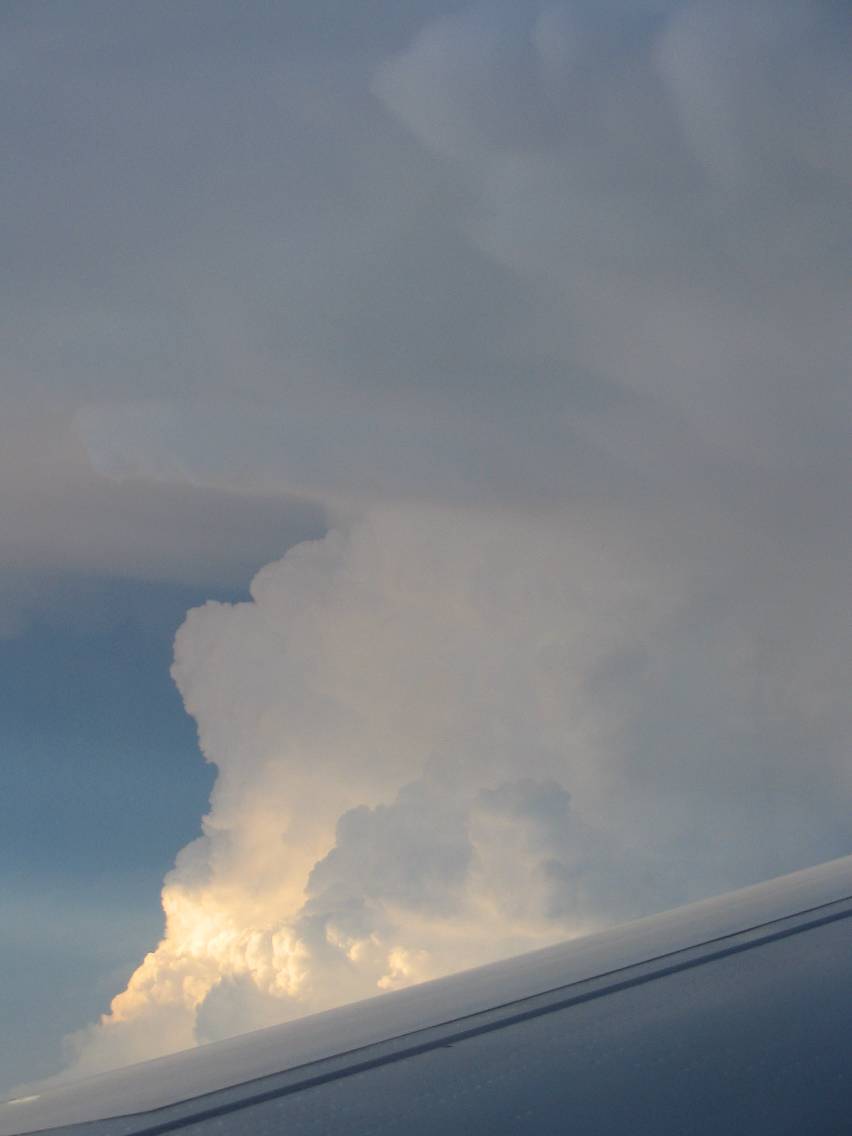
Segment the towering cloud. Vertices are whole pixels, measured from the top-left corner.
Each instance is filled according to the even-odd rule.
[[[687,564],[674,565],[606,519],[553,514],[546,520],[421,508],[403,513],[385,511],[295,549],[257,575],[247,604],[210,604],[191,612],[176,642],[174,675],[218,777],[201,837],[182,851],[163,889],[166,932],[101,1023],[75,1039],[78,1071],[150,1055],[317,1009],[517,951],[817,856],[842,837],[850,789],[835,749],[811,756],[805,773],[799,744],[810,723],[801,699],[831,696],[790,675],[784,660],[766,659],[758,678],[754,670],[761,629],[711,595],[719,624],[710,632],[694,626],[700,601]]]
[[[366,73],[381,142],[353,161],[367,192],[324,237],[317,225],[314,274],[333,263],[326,290],[325,324],[305,300],[285,381],[254,373],[254,396],[96,403],[76,419],[96,468],[113,475],[314,494],[339,521],[323,540],[300,544],[255,577],[251,602],[194,609],[176,638],[174,676],[217,779],[201,837],[182,851],[163,888],[166,931],[101,1021],[73,1040],[75,1069],[91,1070],[336,1004],[849,850],[850,833],[848,488],[852,481],[845,230],[850,202],[850,90],[841,6],[824,1],[716,3],[676,4],[485,4],[429,22],[405,48]],[[413,161],[441,209],[406,173]]]
[[[644,867],[621,851],[619,833],[598,833],[581,813],[604,810],[607,754],[615,727],[586,689],[596,670],[672,606],[672,597],[659,598],[651,564],[628,559],[618,537],[601,531],[599,546],[565,528],[496,517],[420,509],[415,514],[383,512],[319,541],[301,545],[257,575],[248,604],[206,606],[191,612],[176,642],[174,674],[188,709],[198,720],[202,750],[219,772],[202,837],[183,851],[162,892],[167,921],[165,940],[143,963],[100,1027],[83,1037],[82,1066],[187,1044],[255,1018],[286,1017],[510,952],[634,908],[637,877]],[[567,785],[582,792],[585,808],[576,816]]]

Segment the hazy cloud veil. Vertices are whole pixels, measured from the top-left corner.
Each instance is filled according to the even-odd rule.
[[[76,421],[94,466],[109,475],[314,495],[336,519],[325,538],[300,544],[255,576],[251,602],[193,609],[177,636],[173,674],[217,778],[202,836],[181,851],[164,885],[165,934],[100,1021],[71,1039],[73,1067],[86,1071],[191,1045],[470,965],[850,850],[849,708],[852,433],[850,422],[848,287],[852,117],[848,14],[829,1],[678,4],[486,3],[426,22],[405,47],[357,73],[373,143],[334,155],[356,185],[342,220],[317,219],[305,275],[304,321],[281,346],[286,384],[254,370],[250,395],[90,403]],[[333,92],[309,105],[317,130],[335,132]]]

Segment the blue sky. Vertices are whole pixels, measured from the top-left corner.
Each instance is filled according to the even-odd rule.
[[[115,984],[125,980],[142,952],[155,944],[161,931],[160,885],[177,849],[196,834],[213,778],[198,751],[193,722],[186,715],[169,675],[172,638],[187,608],[210,597],[190,588],[111,580],[89,580],[86,591],[98,601],[81,626],[57,613],[51,622],[36,620],[20,636],[0,642],[0,717],[4,758],[0,821],[5,916],[0,937],[4,970],[15,978],[3,986],[3,1021],[16,1021],[16,1046],[4,1061],[5,1085],[55,1067],[60,1036],[106,1009]]]
[[[0,931],[0,1006],[21,1025],[0,1069],[0,1087],[68,1068],[83,1074],[310,1012],[802,866],[852,849],[849,704],[852,423],[849,387],[850,20],[834,0],[616,0],[295,2],[50,0],[1,8],[4,272],[0,276],[0,701],[4,917]]]

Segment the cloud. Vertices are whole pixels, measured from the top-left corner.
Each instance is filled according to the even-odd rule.
[[[165,934],[100,1021],[73,1041],[75,1072],[86,1072],[322,1008],[496,958],[754,878],[831,851],[848,836],[849,778],[838,731],[847,720],[844,706],[814,717],[809,698],[828,695],[772,660],[757,669],[761,620],[739,619],[725,599],[715,620],[699,618],[697,583],[606,520],[542,524],[538,517],[421,509],[378,512],[320,540],[300,545],[257,574],[249,603],[207,605],[192,611],[178,634],[173,673],[217,778],[201,836],[182,851],[164,886]],[[800,746],[812,746],[806,768]]]
[[[832,5],[697,4],[674,5],[669,16],[634,21],[628,37],[570,6],[534,7],[502,22],[488,5],[447,18],[428,29],[377,74],[376,93],[407,128],[461,172],[476,202],[465,217],[470,238],[502,267],[524,278],[538,310],[525,348],[568,370],[582,369],[634,394],[627,439],[618,403],[578,428],[630,447],[643,466],[653,460],[649,451],[662,442],[666,459],[687,465],[673,447],[673,431],[683,431],[709,464],[722,458],[746,471],[783,468],[800,446],[815,458],[814,432],[833,433],[823,415],[839,393],[848,341],[838,300],[846,291],[842,254],[848,204],[848,144],[834,145],[839,122],[849,122],[849,83],[841,80],[838,47],[849,27],[832,22]],[[541,20],[572,24],[571,31],[542,40]],[[487,86],[477,73],[494,58]],[[557,64],[542,52],[545,41],[556,52]],[[649,431],[643,402],[655,421]]]
[[[13,410],[0,428],[0,637],[21,633],[31,620],[78,623],[103,619],[106,605],[92,592],[91,579],[175,583],[218,590],[241,588],[260,564],[281,554],[290,544],[323,533],[328,525],[322,505],[294,494],[272,494],[162,482],[124,481],[99,474],[88,460],[72,423],[57,415],[18,414]]]
[[[627,577],[600,551],[533,523],[421,510],[414,514],[386,512],[319,541],[300,545],[256,576],[250,603],[207,605],[190,613],[176,640],[174,674],[217,778],[202,836],[182,852],[163,889],[166,937],[144,961],[101,1025],[78,1040],[79,1071],[187,1044],[201,1020],[206,1037],[243,990],[265,1021],[272,998],[283,1018],[509,952],[601,920],[608,902],[578,889],[573,877],[607,840],[586,841],[582,822],[573,827],[563,782],[587,786],[594,797],[596,737],[604,728],[583,692],[584,675],[597,656],[660,608],[637,562]]]
[[[349,181],[326,178],[309,206],[297,193],[292,214],[277,214],[278,259],[244,235],[256,253],[253,273],[205,300],[205,326],[213,340],[228,331],[220,355],[248,380],[242,393],[217,362],[196,395],[172,392],[91,399],[80,418],[95,467],[127,476],[304,492],[348,510],[390,500],[521,502],[534,508],[571,498],[604,499],[656,517],[661,510],[749,509],[754,526],[803,526],[815,511],[840,510],[839,489],[852,473],[849,456],[847,240],[850,91],[843,59],[848,27],[834,4],[805,0],[772,4],[586,5],[479,4],[426,23],[398,53],[324,84],[328,102],[319,118],[296,70],[281,130],[306,115]],[[362,111],[358,126],[345,115],[344,104]]]
[[[852,465],[848,361],[849,71],[841,65],[850,32],[840,5],[812,0],[740,3],[477,5],[408,24],[408,41],[359,44],[282,69],[267,59],[248,89],[238,60],[229,72],[247,103],[213,101],[224,130],[207,143],[203,80],[175,109],[163,84],[140,109],[127,88],[117,120],[135,114],[137,145],[165,120],[169,155],[191,132],[202,150],[162,208],[159,250],[88,325],[119,356],[140,330],[118,318],[149,288],[151,326],[178,343],[168,365],[145,353],[139,381],[85,383],[66,407],[91,465],[127,493],[304,494],[336,522],[324,538],[299,544],[254,577],[251,602],[194,609],[176,638],[174,676],[218,777],[200,838],[182,851],[164,887],[165,933],[102,1020],[74,1042],[75,1069],[89,1070],[335,1004],[849,850],[849,495]],[[247,121],[257,153],[286,153],[286,162],[236,161],[232,131]],[[126,239],[144,246],[147,200],[130,193],[138,224]],[[173,384],[175,362],[187,361],[191,382]],[[251,207],[231,209],[236,186]]]

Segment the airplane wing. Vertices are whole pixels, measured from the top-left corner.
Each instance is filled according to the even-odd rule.
[[[378,1134],[472,1136],[650,1134],[661,1136],[852,1132],[852,856],[821,866],[536,952],[286,1024],[87,1079],[0,1106],[0,1136],[39,1132],[68,1136],[312,1136]]]

